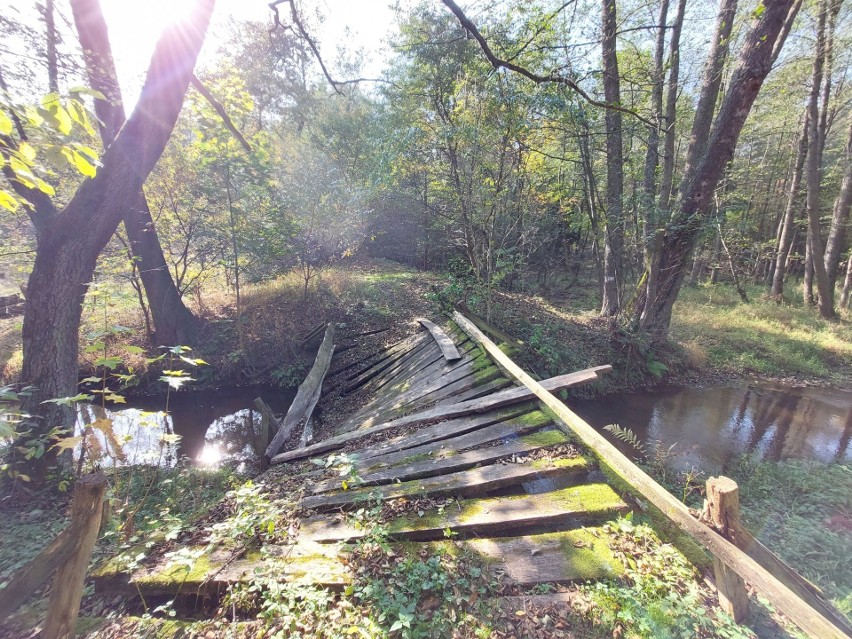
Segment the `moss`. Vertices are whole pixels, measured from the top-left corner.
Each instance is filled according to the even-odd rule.
[[[151,574],[147,574],[134,579],[138,586],[164,586],[174,584],[178,585],[186,583],[194,584],[203,582],[209,573],[220,566],[216,563],[214,563],[208,555],[202,555],[195,560],[192,567],[188,572],[184,566],[175,566],[166,570],[158,570]]]
[[[519,439],[529,446],[537,446],[542,447],[566,443],[568,441],[566,437],[561,431],[554,429],[550,429],[524,435]]]
[[[473,376],[475,381],[481,384],[489,382],[500,377],[500,371],[497,367],[492,365],[476,371]]]
[[[552,468],[559,468],[579,471],[584,470],[588,470],[591,464],[588,459],[582,456],[575,457],[562,457],[554,459],[540,459],[532,460],[529,465],[533,468],[541,470]]]
[[[104,624],[106,620],[100,617],[86,617],[80,616],[77,620],[75,628],[77,636],[82,636],[98,629]]]
[[[551,419],[540,410],[537,410],[515,417],[512,422],[531,427],[538,426],[542,427],[551,424]]]

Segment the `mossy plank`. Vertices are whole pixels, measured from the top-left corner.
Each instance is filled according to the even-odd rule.
[[[467,452],[449,456],[443,459],[429,460],[418,456],[418,461],[405,465],[386,468],[361,476],[363,484],[372,486],[436,476],[464,470],[480,465],[489,464],[504,458],[524,454],[559,443],[566,443],[568,438],[556,430],[540,435],[536,433],[522,436],[514,441],[484,449],[472,450]],[[314,494],[333,491],[341,487],[338,479],[316,483],[312,490]],[[534,439],[527,440],[528,436]]]
[[[491,381],[481,385],[476,386],[467,391],[439,400],[436,406],[444,406],[449,404],[461,402],[479,398],[494,392],[505,389],[514,385],[513,382],[501,376]]]
[[[357,456],[362,466],[373,465],[369,459],[417,447],[437,441],[457,436],[502,422],[519,416],[530,411],[530,405],[522,405],[473,417],[464,417],[443,422],[419,429],[415,432],[391,438],[373,446],[364,449],[358,452]]]
[[[540,528],[558,526],[564,529],[574,528],[582,524],[609,519],[627,511],[628,507],[607,484],[586,484],[541,494],[466,500],[459,501],[459,509],[454,507],[424,516],[408,515],[390,521],[386,527],[391,538],[427,541],[444,537],[447,529],[462,535],[486,536],[530,532]],[[350,525],[340,519],[320,516],[303,521],[299,538],[321,543],[352,540],[364,537],[367,531]]]
[[[500,569],[512,585],[531,586],[542,583],[557,583],[564,584],[585,580],[610,578],[623,574],[623,567],[614,555],[607,542],[607,535],[600,528],[583,528],[574,530],[518,537],[473,539],[464,542],[466,547]]]
[[[588,469],[584,459],[578,458],[582,462],[571,465],[554,464],[550,465],[503,464],[482,467],[422,480],[416,480],[369,488],[309,496],[302,500],[301,505],[304,509],[323,510],[355,505],[374,498],[389,499],[404,497],[438,497],[455,495],[465,497],[471,497],[484,494],[489,491],[538,479],[580,477],[584,475]]]
[[[428,342],[422,335],[410,343],[403,342],[400,346],[399,350],[387,357],[383,358],[361,371],[347,379],[344,392],[349,393],[359,388],[389,368],[427,346]]]
[[[431,441],[421,445],[367,459],[361,458],[357,466],[367,472],[378,470],[380,466],[396,466],[405,465],[410,457],[424,454],[435,460],[458,454],[460,450],[473,449],[496,441],[520,436],[544,427],[552,423],[540,411],[534,411],[515,416],[507,420],[482,427],[468,427],[465,423],[458,427],[461,432],[459,435]]]

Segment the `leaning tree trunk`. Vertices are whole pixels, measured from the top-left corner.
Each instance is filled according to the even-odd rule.
[[[183,302],[167,265],[143,190],[141,189],[130,206],[122,212],[130,248],[136,261],[153,320],[156,342],[162,345],[188,345],[196,343],[196,319]],[[114,140],[126,118],[109,40],[107,26],[98,0],[72,0],[71,5],[79,38],[84,54],[87,74],[92,88],[103,94],[106,99],[95,101],[96,112],[100,120],[100,133],[104,148],[108,147]]]
[[[806,201],[808,228],[808,246],[810,258],[806,263],[812,265],[818,296],[818,306],[820,314],[823,318],[830,319],[834,318],[833,297],[829,291],[828,278],[822,257],[824,253],[820,229],[820,204],[819,197],[820,181],[821,141],[826,133],[821,127],[819,108],[819,97],[826,51],[826,20],[828,11],[827,0],[821,0],[818,21],[817,44],[813,67],[812,84],[808,106],[808,123],[809,128],[808,155],[806,166],[807,186]]]
[[[771,290],[771,296],[778,302],[783,301],[783,288],[786,271],[787,262],[795,232],[794,225],[796,200],[800,187],[808,146],[808,116],[806,111],[802,119],[802,128],[799,137],[791,180],[776,253],[776,260]]]
[[[845,308],[849,305],[850,297],[850,293],[852,293],[852,253],[847,262],[845,279],[841,294],[840,303],[840,308]]]
[[[673,23],[669,50],[669,72],[668,87],[666,96],[665,125],[665,132],[663,146],[663,154],[659,201],[659,209],[663,215],[669,210],[673,186],[675,155],[676,127],[676,111],[679,76],[680,40],[686,5],[686,0],[679,0],[677,14]]]
[[[778,0],[764,3],[766,10],[753,18],[754,24],[745,39],[739,62],[711,131],[705,153],[700,160],[690,181],[683,188],[679,210],[666,230],[659,258],[659,283],[656,296],[647,296],[640,318],[639,329],[654,342],[664,342],[668,337],[672,308],[686,275],[688,259],[693,250],[703,224],[709,214],[712,197],[726,166],[732,159],[741,130],[760,89],[772,66],[772,53],[793,0]]]
[[[623,283],[623,245],[624,241],[623,208],[623,166],[622,113],[613,109],[607,109],[605,115],[607,171],[607,208],[605,222],[604,276],[601,314],[605,316],[615,316],[621,307],[620,297]],[[602,56],[603,62],[603,80],[605,99],[608,104],[620,106],[620,81],[616,49],[616,0],[602,0],[603,18]]]
[[[41,402],[48,399],[76,395],[78,338],[83,299],[92,278],[98,256],[117,228],[123,211],[132,205],[145,179],[164,150],[176,122],[206,30],[215,0],[198,0],[192,21],[178,22],[166,28],[155,49],[137,107],[115,140],[104,153],[96,176],[83,182],[64,209],[47,222],[39,237],[35,262],[28,282],[28,298],[23,321],[23,352],[22,381],[35,387],[35,392],[23,403],[22,410],[34,416],[27,425],[35,435],[45,437],[54,429],[65,430],[72,425],[70,410]],[[41,459],[26,466],[38,476],[56,459],[49,450]]]

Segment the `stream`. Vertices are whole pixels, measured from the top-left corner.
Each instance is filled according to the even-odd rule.
[[[642,442],[659,442],[666,447],[675,445],[669,464],[676,470],[702,469],[709,473],[724,472],[730,462],[745,454],[756,454],[760,460],[810,459],[826,463],[847,463],[852,461],[852,392],[838,389],[796,388],[773,384],[756,383],[742,386],[699,388],[668,387],[641,393],[613,395],[590,401],[572,400],[570,407],[598,430],[611,423],[631,429]],[[628,455],[636,453],[606,433]]]
[[[675,445],[668,464],[677,470],[702,469],[708,473],[724,472],[728,464],[742,455],[753,453],[763,460],[811,459],[826,463],[852,463],[852,392],[837,389],[795,388],[760,383],[740,386],[700,388],[669,387],[641,393],[612,395],[594,400],[571,400],[568,405],[597,429],[613,423],[632,430],[642,442],[659,442],[666,447]],[[200,391],[181,391],[170,395],[168,416],[164,414],[165,396],[129,398],[126,405],[105,408],[87,404],[78,406],[78,428],[104,416],[112,419],[114,433],[122,443],[127,462],[171,466],[184,458],[199,466],[215,467],[223,463],[255,467],[268,442],[261,432],[261,417],[252,402],[260,395],[278,415],[286,412],[296,391],[260,386]],[[627,454],[635,457],[635,450],[607,435]]]
[[[172,466],[183,458],[198,466],[216,467],[224,463],[232,464],[243,469],[256,464],[268,444],[268,437],[263,437],[260,414],[253,405],[254,398],[261,397],[276,414],[286,413],[295,395],[296,391],[264,386],[250,386],[208,390],[189,390],[172,393],[169,398],[168,415],[163,412],[166,407],[166,395],[127,398],[127,404],[102,407],[91,404],[78,404],[77,430],[102,418],[111,419],[113,431],[121,444],[128,464],[148,464]],[[109,466],[112,460],[107,457],[102,460],[102,465]],[[100,443],[104,443],[104,436],[96,430]]]

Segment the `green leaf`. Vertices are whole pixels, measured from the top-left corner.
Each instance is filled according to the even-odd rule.
[[[51,403],[66,406],[70,406],[76,403],[93,399],[93,396],[85,393],[81,393],[72,397],[55,398],[43,401],[42,403]]]
[[[0,134],[7,135],[11,134],[13,127],[13,123],[12,119],[7,116],[3,111],[0,111]]]
[[[0,188],[0,207],[4,208],[11,212],[15,212],[19,205],[17,198],[7,191]]]
[[[126,352],[133,354],[140,354],[146,352],[143,348],[133,345],[126,345],[123,347]]]

